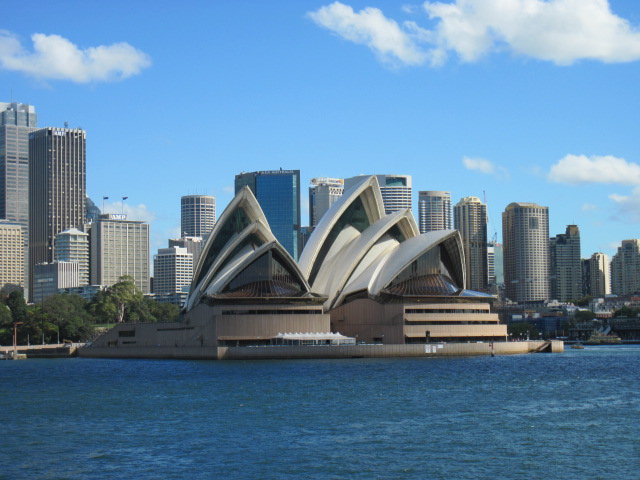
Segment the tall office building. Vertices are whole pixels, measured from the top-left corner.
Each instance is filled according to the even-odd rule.
[[[176,247],[159,249],[157,254],[154,257],[154,294],[171,295],[183,293],[185,300],[188,292],[184,291],[184,287],[190,287],[193,274],[193,255],[188,252],[186,248]]]
[[[300,170],[276,170],[271,171],[244,172],[235,176],[235,194],[239,193],[244,186],[248,186],[258,201],[263,212],[275,237],[296,261],[299,256],[301,243],[300,230],[301,225],[300,202]]]
[[[331,207],[335,201],[341,197],[344,191],[344,180],[335,178],[320,177],[311,179],[311,186],[309,189],[309,226],[315,227],[326,212]]]
[[[379,174],[375,175],[379,184],[386,215],[400,210],[412,208],[412,177],[408,175]],[[344,180],[344,190],[345,192],[369,176],[361,175],[354,177],[348,178]]]
[[[70,262],[77,263],[79,267],[79,281],[77,286],[85,286],[89,285],[89,235],[86,233],[75,228],[71,228],[59,233],[55,237],[55,260],[58,262]]]
[[[488,284],[487,228],[487,207],[476,197],[464,197],[454,208],[454,226],[461,234],[465,257],[467,288],[478,291],[486,291]]]
[[[20,289],[24,288],[24,258],[25,254],[23,226],[17,223],[4,220],[0,220],[0,289]]]
[[[189,195],[181,197],[181,236],[186,237],[201,237],[206,238],[212,230],[215,224],[216,218],[216,206],[214,197],[206,195]]]
[[[49,128],[33,131],[29,135],[29,272],[37,263],[51,263],[54,259],[54,239],[55,235],[69,228],[82,228],[85,220],[86,174],[86,133],[81,129]]]
[[[178,239],[169,239],[168,244],[168,248],[174,247],[178,247],[185,248],[192,256],[193,264],[193,268],[196,269],[204,244],[203,237],[183,237]]]
[[[21,224],[26,232],[28,227],[29,220],[29,134],[37,128],[37,117],[34,106],[18,103],[0,103],[0,219],[5,219]]]
[[[150,293],[150,274],[149,225],[141,221],[131,221],[126,219],[126,215],[116,214],[103,214],[100,219],[92,224],[89,231],[90,247],[90,277],[92,285],[110,286],[118,282],[122,276],[129,276],[133,277],[135,285],[139,287],[143,293]]]
[[[533,203],[511,203],[502,214],[503,236],[503,250],[505,293],[508,299],[517,302],[524,303],[548,300],[550,295],[549,280],[549,234],[548,207],[543,207]]]
[[[0,218],[22,225],[23,245],[24,252],[21,256],[23,260],[22,271],[23,279],[19,283],[25,290],[29,284],[28,253],[29,199],[29,133],[37,129],[37,117],[34,106],[15,102],[7,103],[0,102]]]
[[[631,239],[629,240],[623,240],[621,246],[611,260],[611,293],[618,295],[625,295],[635,293],[640,291],[640,239]]]
[[[419,191],[418,210],[419,229],[420,233],[426,233],[431,231],[448,230],[452,229],[451,200],[451,196],[450,192],[444,191]]]
[[[611,289],[610,266],[609,258],[605,253],[596,252],[589,258],[589,294],[594,297],[602,297],[611,294]]]
[[[550,238],[550,285],[552,298],[563,302],[580,299],[582,295],[582,273],[580,247],[581,247],[579,227],[575,225],[567,225],[565,234],[558,234],[556,237]]]

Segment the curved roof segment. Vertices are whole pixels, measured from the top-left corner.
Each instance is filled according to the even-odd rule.
[[[269,228],[268,223],[257,201],[249,188],[245,187],[236,196],[225,210],[216,224],[207,241],[195,271],[189,295],[185,304],[185,310],[188,311],[198,304],[205,296],[261,297],[280,296],[296,296],[310,293],[310,287],[294,260],[276,239]]]
[[[359,275],[353,275],[333,301],[332,307],[338,307],[347,297],[365,289],[370,297],[378,297],[383,293],[401,296],[432,295],[457,295],[464,289],[465,281],[464,259],[460,234],[455,229],[431,232],[415,236],[395,245],[373,262]]]
[[[294,297],[318,294],[326,298],[325,311],[335,308],[352,298],[366,297],[383,300],[392,297],[460,295],[467,296],[475,294],[466,290],[465,262],[461,236],[457,230],[432,231],[421,235],[413,215],[408,208],[385,216],[379,185],[375,176],[366,177],[342,196],[323,217],[310,238],[297,264],[272,233],[257,201],[248,187],[244,188],[225,209],[207,241],[197,267],[185,308],[187,312],[204,299]]]
[[[322,264],[333,257],[361,233],[384,216],[384,206],[376,176],[369,176],[343,194],[330,208],[324,215],[309,239],[299,259],[300,269],[313,286]]]

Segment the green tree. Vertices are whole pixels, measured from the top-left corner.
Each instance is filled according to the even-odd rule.
[[[5,304],[0,302],[0,344],[4,345],[8,345],[12,344],[13,324],[13,319],[11,311]]]
[[[178,306],[170,303],[159,302],[153,299],[145,298],[144,302],[146,303],[149,310],[155,321],[160,322],[172,322],[177,320],[180,311]]]
[[[32,312],[27,323],[27,331],[36,338],[43,337],[48,343],[57,340],[59,334],[60,340],[85,341],[93,338],[93,329],[89,313],[87,311],[87,302],[81,296],[70,294],[61,294],[48,297]]]
[[[14,290],[9,295],[6,300],[6,304],[9,308],[11,310],[13,322],[24,322],[27,320],[28,308],[23,295],[21,292]]]
[[[116,312],[116,308],[114,303],[106,290],[99,290],[91,301],[88,307],[88,310],[95,323],[109,324],[114,322]]]
[[[128,276],[122,276],[119,281],[108,289],[107,293],[115,308],[114,322],[119,323],[126,321],[129,322],[132,310],[135,312],[134,319],[139,321],[140,315],[136,312],[139,308],[139,304],[143,302],[144,296],[140,288],[136,286],[132,277]]]
[[[614,317],[637,317],[640,312],[640,309],[627,306],[624,306],[619,309],[615,311],[614,312]]]
[[[595,318],[596,317],[595,313],[589,310],[580,310],[576,311],[573,318],[574,318],[574,322],[579,323],[584,323],[589,322]]]
[[[525,322],[517,322],[508,324],[508,332],[512,337],[517,338],[527,338],[527,331],[530,338],[536,338],[539,336],[539,332],[535,325]]]

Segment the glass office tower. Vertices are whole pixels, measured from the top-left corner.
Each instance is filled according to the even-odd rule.
[[[235,193],[237,194],[244,186],[248,186],[252,191],[265,215],[274,235],[283,246],[297,262],[300,252],[300,228],[301,224],[300,207],[300,170],[275,170],[273,171],[260,171],[247,173],[243,172],[235,177]]]

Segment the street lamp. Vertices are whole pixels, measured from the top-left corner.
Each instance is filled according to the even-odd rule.
[[[17,359],[17,325],[21,325],[25,322],[14,322],[13,327],[13,340],[14,354],[13,359]]]

